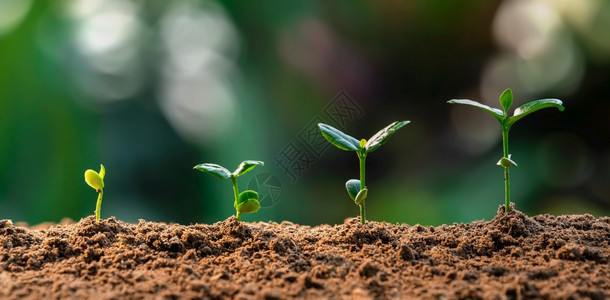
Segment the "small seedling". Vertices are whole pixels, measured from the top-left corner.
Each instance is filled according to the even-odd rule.
[[[510,186],[509,167],[514,167],[518,165],[511,157],[509,150],[509,131],[513,124],[520,119],[538,110],[545,108],[554,107],[563,112],[562,100],[556,99],[542,99],[529,102],[515,109],[514,113],[512,117],[508,117],[508,111],[513,102],[513,95],[511,89],[506,89],[501,95],[499,100],[503,110],[490,107],[472,100],[462,99],[457,99],[449,100],[448,103],[455,104],[463,104],[477,107],[491,114],[500,122],[502,130],[503,146],[503,156],[496,164],[504,168],[505,194],[505,212],[510,212]]]
[[[368,190],[365,184],[365,164],[368,153],[373,152],[386,142],[397,130],[411,122],[409,121],[396,122],[392,123],[372,136],[369,140],[363,139],[359,141],[331,126],[321,123],[318,124],[323,136],[332,144],[341,150],[350,151],[355,151],[359,159],[360,173],[360,180],[356,179],[351,179],[346,182],[346,188],[350,197],[360,209],[360,216],[361,224],[365,224],[366,219],[365,206],[365,201],[368,195]]]
[[[256,212],[260,209],[259,196],[257,192],[252,190],[247,190],[239,194],[236,178],[250,171],[258,165],[264,166],[264,162],[251,160],[246,160],[241,163],[232,174],[228,169],[216,164],[208,163],[199,164],[193,168],[221,179],[231,179],[235,198],[234,207],[236,210],[236,218],[239,222],[242,213],[252,213]]]
[[[98,194],[97,204],[96,205],[95,216],[96,222],[99,222],[101,214],[101,206],[103,195],[105,169],[103,165],[100,165],[100,173],[96,172],[90,169],[85,171],[85,180],[88,185],[94,189],[95,189]]]

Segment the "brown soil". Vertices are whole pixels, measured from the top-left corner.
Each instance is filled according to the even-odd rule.
[[[610,217],[597,218],[590,215],[551,216],[542,214],[531,218],[515,210],[509,214],[499,213],[493,220],[429,227],[370,222],[363,226],[355,219],[349,219],[342,225],[301,226],[289,222],[275,223],[239,223],[233,217],[212,225],[194,225],[188,226],[141,221],[137,224],[128,224],[111,218],[95,224],[91,216],[75,224],[58,225],[42,229],[32,229],[16,226],[0,228],[0,299],[78,298],[83,299],[168,298],[201,299],[283,299],[290,298],[331,299],[416,298],[449,299],[519,299],[526,298],[577,299],[581,298],[602,299],[610,297],[610,268],[609,263]]]

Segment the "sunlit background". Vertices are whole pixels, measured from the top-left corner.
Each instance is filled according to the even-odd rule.
[[[83,171],[105,165],[107,172],[102,215],[132,222],[141,219],[188,224],[221,221],[234,213],[231,184],[192,169],[197,163],[216,162],[232,170],[244,159],[258,159],[267,163],[239,179],[240,188],[257,187],[266,198],[259,213],[244,215],[246,221],[289,220],[300,224],[340,223],[359,212],[344,189],[345,180],[358,177],[357,155],[320,144],[315,125],[320,120],[340,127],[358,138],[367,138],[395,119],[413,121],[367,159],[368,216],[371,220],[431,225],[492,218],[504,200],[503,170],[495,164],[502,154],[500,128],[493,117],[475,108],[445,104],[451,98],[470,98],[499,108],[498,97],[505,88],[513,88],[516,106],[538,98],[561,98],[567,110],[543,110],[518,122],[511,131],[511,152],[519,167],[511,169],[513,203],[527,214],[589,213],[600,216],[610,213],[610,0],[412,1],[338,1],[61,0],[0,0],[0,218],[36,223],[68,217],[77,220],[93,213],[97,193],[84,183]]]

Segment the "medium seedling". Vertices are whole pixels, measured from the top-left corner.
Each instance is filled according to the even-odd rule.
[[[239,222],[242,213],[252,213],[257,212],[260,208],[259,196],[257,192],[252,190],[247,190],[239,194],[236,178],[245,174],[253,169],[258,165],[264,166],[264,162],[251,160],[246,160],[241,163],[232,174],[228,169],[216,164],[208,163],[199,164],[193,168],[221,179],[231,179],[235,198],[234,207],[236,210],[236,218]]]
[[[545,108],[554,107],[561,111],[565,110],[560,99],[542,99],[529,102],[515,109],[514,113],[512,117],[508,117],[508,111],[513,102],[513,95],[511,89],[506,89],[501,95],[499,99],[502,109],[493,108],[475,101],[464,99],[457,99],[449,100],[448,103],[455,104],[463,104],[477,107],[489,113],[493,116],[500,122],[502,130],[503,148],[503,156],[496,164],[504,168],[505,194],[505,211],[507,214],[510,210],[510,186],[509,167],[514,167],[518,165],[511,157],[509,153],[509,131],[513,124],[520,119],[538,110]]]
[[[101,214],[101,206],[103,195],[105,169],[103,165],[100,165],[100,173],[96,172],[90,169],[85,171],[85,180],[88,185],[94,189],[95,189],[98,194],[98,196],[95,213],[96,218],[96,222],[99,222]]]
[[[360,209],[360,216],[361,224],[365,224],[366,218],[365,205],[365,201],[368,195],[368,190],[365,184],[365,164],[368,153],[373,152],[386,142],[396,131],[411,122],[409,121],[396,122],[392,123],[372,136],[369,140],[363,139],[359,141],[331,126],[321,123],[318,124],[323,136],[332,144],[341,150],[350,151],[355,151],[359,159],[360,173],[360,180],[356,179],[351,179],[346,182],[346,188],[350,197]]]

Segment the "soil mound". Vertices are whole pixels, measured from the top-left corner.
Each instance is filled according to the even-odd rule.
[[[610,297],[610,268],[608,263],[610,234],[610,218],[587,215],[552,216],[544,215],[529,217],[515,210],[505,215],[501,209],[493,220],[433,227],[400,225],[372,221],[360,226],[358,219],[350,218],[340,225],[300,226],[287,221],[280,223],[245,223],[236,221],[234,217],[211,225],[192,225],[188,226],[141,221],[137,224],[128,224],[112,218],[96,223],[92,216],[75,223],[63,222],[59,225],[35,228],[0,226],[0,299],[78,298],[90,299],[158,298],[163,299],[284,299],[288,298],[333,299],[387,299],[414,298],[459,299],[583,298],[602,299]]]

